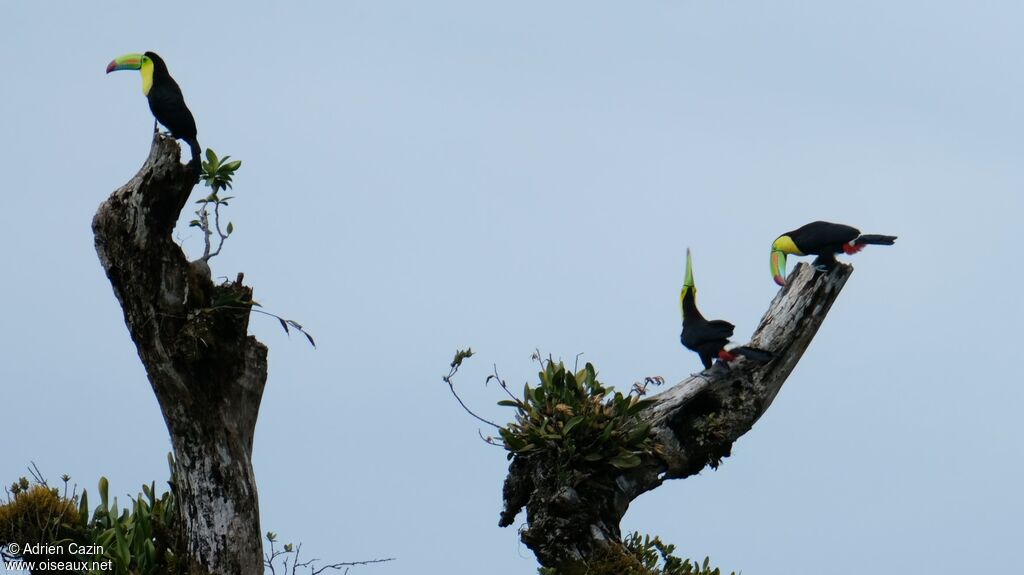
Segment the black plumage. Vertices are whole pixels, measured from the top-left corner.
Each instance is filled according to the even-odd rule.
[[[746,346],[731,346],[729,340],[733,335],[735,326],[726,320],[707,320],[698,309],[696,303],[696,290],[692,270],[692,258],[689,250],[687,250],[686,276],[680,295],[680,301],[682,316],[682,331],[679,337],[682,345],[693,352],[697,353],[705,369],[711,368],[714,358],[731,361],[742,355],[756,361],[766,362],[771,360],[773,356],[770,352]]]
[[[157,121],[168,129],[172,136],[186,142],[190,147],[193,161],[198,161],[200,157],[200,148],[197,138],[197,127],[193,116],[186,104],[180,87],[170,74],[165,63],[160,56],[153,52],[146,52],[145,56],[153,62],[152,83],[146,96],[151,110]]]
[[[734,333],[735,326],[726,320],[708,320],[704,318],[696,306],[693,289],[682,297],[683,324],[680,340],[683,346],[692,351],[697,353],[705,369],[710,368],[713,361],[725,347]]]
[[[788,237],[800,252],[805,255],[816,255],[813,265],[821,269],[830,270],[836,263],[836,254],[843,253],[851,254],[859,251],[866,245],[872,244],[881,245],[893,245],[898,236],[872,234],[862,235],[858,229],[848,225],[834,223],[822,221],[814,221],[779,237]]]

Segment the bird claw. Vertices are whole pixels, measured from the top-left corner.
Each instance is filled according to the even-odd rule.
[[[829,271],[829,266],[828,266],[824,264],[814,264],[813,267],[816,271],[824,273]]]

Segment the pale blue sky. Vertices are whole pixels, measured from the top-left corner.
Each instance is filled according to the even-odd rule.
[[[536,563],[513,529],[498,529],[505,453],[483,443],[440,379],[457,347],[477,350],[458,380],[465,398],[492,420],[512,415],[482,383],[494,364],[516,386],[534,377],[533,349],[569,359],[583,351],[605,380],[622,388],[649,374],[677,381],[700,366],[679,344],[677,299],[687,245],[692,248],[702,311],[735,322],[738,340],[750,333],[776,290],[768,271],[768,246],[778,234],[818,218],[901,236],[894,248],[869,248],[852,259],[858,269],[775,404],[716,472],[668,484],[636,500],[622,527],[661,535],[684,552],[748,574],[861,573],[867,564],[892,573],[1006,572],[1018,565],[1024,453],[1019,417],[1022,389],[1018,248],[1024,192],[1024,7],[1016,2],[742,2],[335,2],[298,7],[266,2],[83,5],[32,2],[6,6],[0,46],[4,270],[0,370],[3,397],[3,482],[14,480],[32,459],[53,479],[65,472],[90,489],[106,474],[115,492],[135,494],[142,482],[166,480],[167,431],[95,252],[89,223],[99,203],[134,174],[148,153],[152,120],[136,73],[103,74],[106,63],[122,53],[153,50],[164,56],[198,122],[200,143],[244,161],[229,214],[238,230],[213,265],[215,277],[243,272],[266,309],[300,321],[316,336],[318,350],[285,335],[271,318],[254,317],[251,330],[270,347],[270,373],[254,453],[264,527],[319,557],[343,561],[394,555],[399,561],[357,573],[533,573]],[[177,232],[195,256],[199,237],[183,226]]]

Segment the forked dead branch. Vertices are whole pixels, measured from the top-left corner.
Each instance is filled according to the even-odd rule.
[[[616,393],[599,383],[591,365],[575,373],[549,360],[537,387],[523,390],[527,397],[499,402],[517,408],[516,421],[498,430],[512,462],[503,488],[504,506],[499,525],[511,526],[524,507],[528,514],[520,536],[544,567],[562,575],[614,573],[629,562],[619,524],[632,500],[668,480],[689,477],[708,467],[716,468],[731,452],[732,446],[765,413],[809,345],[854,268],[841,263],[825,274],[801,263],[774,298],[747,346],[772,352],[771,362],[755,361],[742,357],[728,364],[718,364],[647,400]]]

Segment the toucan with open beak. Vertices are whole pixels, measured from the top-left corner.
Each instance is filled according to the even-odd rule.
[[[142,88],[156,121],[166,127],[174,138],[184,140],[190,147],[193,162],[200,162],[200,148],[197,138],[197,130],[194,117],[185,103],[181,89],[169,73],[166,65],[160,56],[153,52],[146,52],[142,54],[134,53],[120,56],[108,64],[106,72],[121,70],[139,70],[142,77]]]
[[[771,253],[771,272],[775,282],[781,286],[785,286],[786,266],[786,254],[799,256],[808,255],[816,255],[813,265],[820,271],[830,271],[837,262],[835,255],[840,253],[853,254],[859,252],[867,245],[893,245],[898,236],[871,234],[860,234],[859,230],[851,226],[822,221],[816,221],[779,236],[773,243]]]
[[[705,369],[711,368],[713,357],[726,361],[732,361],[741,356],[761,362],[770,361],[773,356],[770,352],[746,346],[734,346],[728,341],[734,332],[735,326],[726,320],[706,320],[696,306],[696,289],[693,277],[691,252],[687,248],[687,256],[685,280],[680,293],[680,302],[683,325],[680,340],[684,347],[698,354]]]

